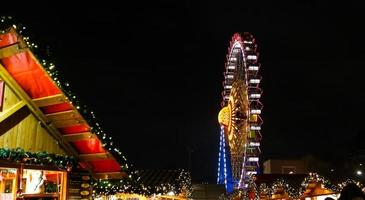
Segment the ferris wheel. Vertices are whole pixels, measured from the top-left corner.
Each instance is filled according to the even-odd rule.
[[[257,46],[254,38],[250,33],[236,34],[233,35],[228,52],[225,67],[221,107],[218,117],[221,129],[220,138],[218,169],[218,184],[225,184],[227,192],[231,192],[235,189],[247,187],[248,176],[257,174],[259,169],[259,161],[261,133],[261,126],[263,122],[260,116],[263,106],[260,101],[262,91],[259,86],[262,77],[258,74],[260,66],[258,59]]]

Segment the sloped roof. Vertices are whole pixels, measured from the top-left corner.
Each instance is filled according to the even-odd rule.
[[[139,182],[145,185],[152,186],[150,187],[158,186],[166,184],[174,184],[179,177],[181,172],[181,170],[169,170],[157,169],[153,169],[151,170],[140,170],[138,173],[140,177],[140,178]]]
[[[71,154],[76,154],[75,156],[79,158],[81,166],[90,171],[98,178],[119,178],[125,174],[121,172],[121,163],[117,161],[115,153],[109,151],[103,146],[103,142],[92,128],[78,107],[74,105],[72,97],[67,96],[57,83],[57,81],[44,67],[25,43],[22,36],[14,28],[6,30],[8,31],[0,35],[0,73],[5,74],[8,79],[17,87],[24,91],[24,96],[32,107],[31,110],[42,118],[50,130],[59,136],[60,144]]]

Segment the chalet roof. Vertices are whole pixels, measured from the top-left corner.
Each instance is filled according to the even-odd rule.
[[[147,185],[152,187],[161,185],[162,184],[174,184],[179,178],[181,171],[182,170],[166,170],[158,169],[155,169],[151,170],[140,170],[138,174],[139,174],[140,178],[140,183]]]
[[[255,181],[256,185],[258,185],[258,186],[263,183],[264,183],[267,185],[272,185],[275,181],[279,180],[283,180],[287,183],[294,188],[300,188],[301,186],[301,184],[308,175],[309,174],[262,174],[258,175]]]
[[[139,186],[140,185],[145,186],[157,192],[164,193],[167,191],[173,191],[179,193],[183,192],[185,190],[190,190],[191,184],[191,178],[189,172],[186,171],[182,169],[171,170],[157,169],[149,169],[147,170],[139,170],[137,173],[139,177],[137,180]]]
[[[106,137],[95,128],[85,116],[91,114],[83,112],[83,109],[74,104],[74,97],[69,95],[61,86],[56,78],[52,76],[51,70],[52,66],[46,68],[45,63],[38,60],[22,37],[16,29],[12,28],[0,34],[0,74],[6,83],[17,89],[22,98],[26,100],[28,106],[31,111],[54,137],[59,141],[61,146],[70,154],[79,158],[81,166],[93,173],[94,177],[99,178],[120,178],[126,174],[121,171],[122,165],[121,160],[116,159],[121,153],[116,148],[106,147],[101,137]]]

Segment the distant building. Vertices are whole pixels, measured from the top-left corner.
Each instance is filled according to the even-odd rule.
[[[263,163],[264,168],[263,173],[266,174],[306,174],[309,172],[307,168],[306,169],[306,164],[304,160],[268,160]]]

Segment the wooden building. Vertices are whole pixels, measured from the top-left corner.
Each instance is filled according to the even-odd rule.
[[[328,197],[335,199],[337,199],[340,190],[337,186],[332,184],[327,180],[315,173],[307,174],[263,174],[258,176],[255,180],[255,186],[252,188],[256,188],[256,194],[260,200],[314,200],[323,200]]]
[[[91,193],[87,181],[92,177],[98,179],[120,178],[126,175],[116,157],[115,153],[104,148],[102,139],[93,131],[89,122],[85,118],[79,108],[72,102],[72,98],[65,93],[52,75],[36,57],[16,29],[10,28],[0,34],[0,199],[4,200],[20,198],[27,199],[49,198],[62,200],[75,198],[91,199]],[[77,164],[71,171],[84,171],[85,175],[75,176],[70,176],[71,164],[67,165],[63,162],[70,160],[71,156],[77,160]],[[70,178],[79,180],[83,185],[80,189],[69,190]]]

